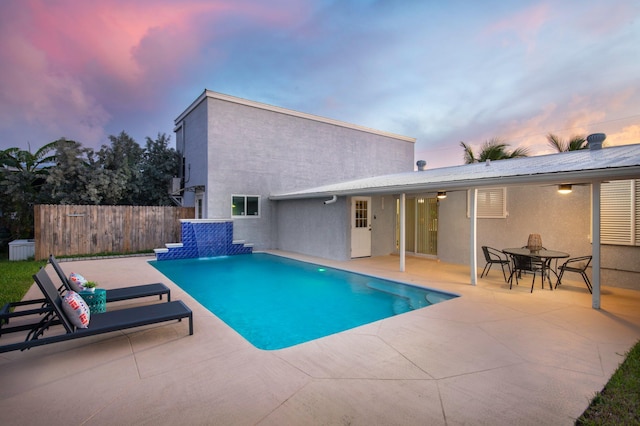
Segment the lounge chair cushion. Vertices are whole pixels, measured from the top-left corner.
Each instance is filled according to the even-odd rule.
[[[86,303],[79,294],[73,291],[68,291],[65,295],[62,301],[62,306],[64,311],[73,325],[78,328],[87,328],[90,320],[90,309]]]
[[[71,287],[72,291],[79,292],[83,290],[83,286],[87,281],[82,275],[75,273],[72,272],[69,277],[69,283]]]

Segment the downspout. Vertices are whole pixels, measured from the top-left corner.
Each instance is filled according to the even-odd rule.
[[[330,204],[332,204],[336,202],[337,200],[337,196],[335,195],[333,195],[332,198],[323,202],[325,205]]]

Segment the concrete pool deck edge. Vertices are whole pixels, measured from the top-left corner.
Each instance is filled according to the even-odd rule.
[[[601,390],[633,344],[640,338],[640,292],[603,286],[602,310],[592,310],[588,291],[580,281],[568,281],[555,291],[522,285],[510,291],[498,270],[474,286],[468,285],[468,267],[407,257],[407,272],[399,272],[396,255],[337,262],[277,252],[293,258],[461,294],[459,298],[286,349],[266,352],[255,348],[140,257],[63,262],[65,273],[78,272],[107,288],[162,280],[172,288],[172,299],[182,299],[194,312],[195,334],[189,337],[185,323],[152,326],[0,355],[0,423],[5,424],[63,423],[80,424],[172,424],[176,422],[198,424],[464,424],[572,424],[587,406],[595,392]],[[33,286],[26,297],[39,297]],[[148,299],[137,303],[157,303]]]

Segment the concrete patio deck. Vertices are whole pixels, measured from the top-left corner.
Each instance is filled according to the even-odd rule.
[[[539,280],[533,293],[529,293],[530,277],[510,291],[499,269],[493,268],[488,277],[471,287],[467,267],[445,264],[429,259],[407,258],[407,272],[398,272],[398,257],[390,256],[335,262],[292,255],[292,257],[457,293],[462,297],[286,349],[266,352],[255,348],[151,266],[144,257],[62,262],[65,272],[78,272],[107,288],[161,281],[172,287],[172,299],[182,299],[194,312],[195,335],[189,337],[187,322],[164,324],[61,343],[0,355],[0,425],[52,424],[93,425],[132,424],[253,425],[296,425],[309,424],[338,425],[498,425],[570,425],[583,412],[596,391],[601,390],[633,344],[640,339],[640,292],[606,287],[602,290],[602,310],[591,309],[591,297],[578,275],[554,291],[540,289]],[[39,297],[34,285],[26,297]],[[15,336],[5,335],[0,343],[10,343]],[[141,303],[158,303],[150,299]]]

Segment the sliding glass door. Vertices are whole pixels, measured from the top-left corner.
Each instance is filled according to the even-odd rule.
[[[419,196],[414,198],[407,198],[405,212],[405,227],[406,231],[405,248],[406,252],[418,254],[430,255],[437,256],[437,225],[438,207],[437,198],[432,198]],[[400,202],[398,199],[396,207],[396,247],[399,251],[400,233]]]

